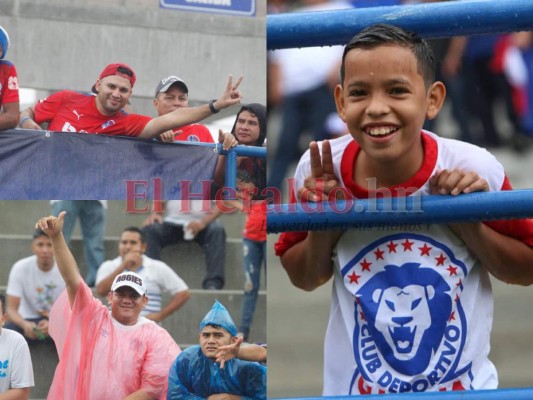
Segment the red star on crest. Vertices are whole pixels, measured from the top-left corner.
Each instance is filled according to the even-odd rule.
[[[370,267],[371,263],[367,262],[365,257],[365,259],[359,264],[362,266],[362,271],[370,271]]]
[[[452,311],[451,315],[450,316],[449,321],[455,320],[455,311]]]
[[[378,249],[375,250],[374,253],[376,257],[376,260],[382,259],[381,260],[385,259],[383,257],[384,251],[383,251],[378,248]]]
[[[404,252],[408,250],[408,251],[412,251],[412,244],[413,246],[414,242],[412,242],[407,239],[402,243],[401,243],[404,248]]]
[[[360,314],[360,318],[362,321],[366,321],[366,319],[363,312],[361,310]]]
[[[455,285],[458,287],[460,287],[462,284],[462,279],[459,279],[459,282]]]
[[[457,267],[453,267],[452,265],[448,265],[450,266],[446,269],[450,272],[450,276],[455,275],[457,275]]]
[[[447,257],[445,257],[441,252],[440,256],[435,258],[437,261],[437,266],[442,265],[444,264],[444,260],[445,261]]]
[[[425,242],[423,247],[419,247],[419,251],[420,249],[421,251],[420,255],[422,256],[425,255],[429,256],[429,252],[430,252],[432,248],[430,247],[429,247]]]
[[[387,246],[389,249],[389,253],[393,253],[392,252],[396,253],[396,250],[397,244],[395,244],[391,241]]]
[[[454,301],[457,302],[459,301],[459,296],[460,295],[456,294]]]
[[[348,275],[348,277],[350,280],[349,284],[354,283],[358,284],[358,280],[361,276],[356,274],[353,270],[352,274]]]

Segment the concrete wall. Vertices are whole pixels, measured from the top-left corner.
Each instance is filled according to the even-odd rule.
[[[266,103],[266,35],[265,0],[257,0],[257,13],[255,17],[246,17],[165,9],[160,8],[158,0],[0,0],[0,24],[9,32],[11,43],[7,59],[15,63],[18,70],[20,86],[53,91],[64,89],[89,90],[105,65],[114,62],[125,62],[133,68],[137,76],[132,103],[136,112],[152,114],[151,100],[158,81],[169,74],[178,75],[189,85],[191,103],[204,102],[222,95],[229,74],[245,76],[241,89],[244,101]]]

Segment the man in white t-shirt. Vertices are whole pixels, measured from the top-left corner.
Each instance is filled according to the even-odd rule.
[[[145,222],[145,226],[142,231],[146,238],[147,248],[146,255],[157,260],[161,259],[161,251],[164,247],[192,239],[202,247],[205,257],[207,272],[202,284],[203,289],[222,289],[224,284],[224,273],[226,242],[226,235],[224,227],[217,219],[223,212],[209,200],[192,200],[186,201],[172,200],[165,203],[165,214],[154,212]]]
[[[30,388],[34,386],[34,378],[31,358],[28,345],[22,335],[12,330],[3,328],[6,319],[5,306],[5,296],[0,293],[0,398],[19,399],[27,399],[30,392]]]
[[[141,230],[135,227],[128,227],[122,232],[118,246],[119,256],[112,260],[105,261],[99,268],[96,278],[96,289],[101,296],[107,295],[116,276],[126,271],[132,271],[144,278],[149,299],[145,308],[141,311],[140,315],[159,323],[183,306],[190,297],[190,292],[186,283],[166,264],[160,261],[152,259],[144,255],[146,244]],[[162,295],[164,291],[173,297],[164,307],[162,304]]]
[[[7,297],[6,311],[9,322],[7,328],[15,330],[24,335],[30,341],[48,338],[48,322],[49,312],[53,304],[63,290],[65,286],[54,259],[54,254],[50,240],[45,233],[40,230],[36,230],[33,235],[31,248],[34,255],[27,257],[16,262],[10,271],[6,293]]]

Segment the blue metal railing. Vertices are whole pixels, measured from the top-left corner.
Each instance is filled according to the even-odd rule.
[[[516,389],[482,390],[476,391],[462,391],[440,392],[409,393],[397,394],[388,394],[387,396],[379,395],[365,395],[362,399],[401,400],[477,400],[533,400],[533,388],[518,388]],[[323,397],[293,398],[280,398],[277,400],[322,400],[326,399],[337,400],[352,400],[356,397],[350,396],[327,396]]]
[[[226,156],[225,183],[225,188],[236,189],[237,157],[240,156],[262,158],[266,158],[267,152],[266,154],[267,149],[264,147],[251,146],[247,146],[239,145],[235,147],[228,150],[222,150],[222,144],[217,144],[217,151]]]
[[[270,234],[285,231],[297,231],[345,229],[387,225],[399,226],[405,224],[460,222],[533,217],[533,189],[495,192],[480,192],[455,196],[416,196],[357,200],[319,203],[273,204],[268,206],[267,230]]]
[[[318,12],[280,14],[267,16],[267,49],[275,49],[345,44],[359,31],[368,26],[379,23],[393,24],[418,33],[424,38],[450,37],[454,36],[506,32],[513,32],[533,29],[533,1],[525,0],[465,0],[411,5],[393,6]]]

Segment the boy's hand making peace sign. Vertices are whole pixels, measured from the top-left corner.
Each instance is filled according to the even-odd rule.
[[[342,188],[337,177],[335,175],[331,150],[331,146],[328,140],[322,141],[322,153],[320,153],[318,142],[312,141],[309,146],[310,154],[311,175],[305,177],[304,186],[298,190],[298,198],[299,202],[319,202],[337,199],[346,199],[346,189]]]

